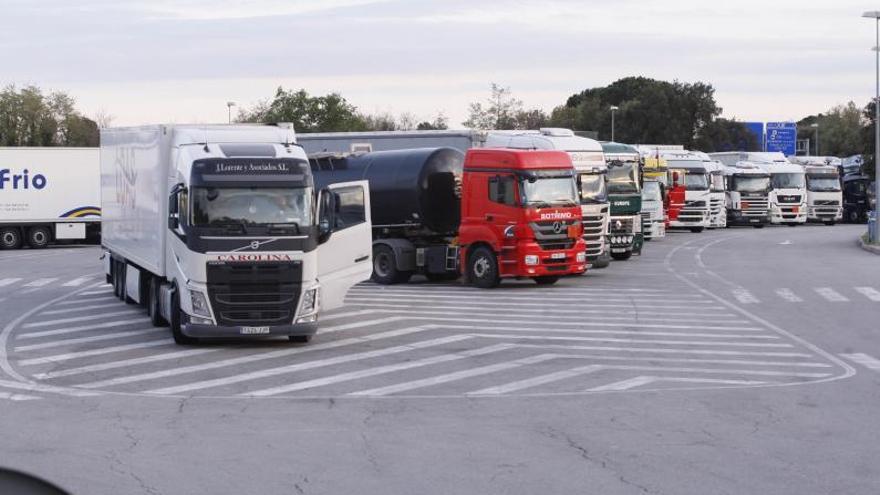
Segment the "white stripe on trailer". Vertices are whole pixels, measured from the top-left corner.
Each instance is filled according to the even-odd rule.
[[[131,375],[78,385],[83,388],[100,388],[151,380],[168,377],[174,377],[189,373],[193,373],[230,366],[235,366],[264,360],[284,357],[352,345],[359,344],[421,332],[432,329],[432,326],[411,327],[359,337],[354,337],[302,347],[290,348],[277,351],[257,354],[170,369],[154,372]]]
[[[830,302],[846,302],[850,300],[831,288],[827,287],[819,287],[814,289],[817,293],[825,299]]]
[[[121,307],[117,301],[112,303],[82,306],[71,308],[67,308],[40,312],[38,315],[44,315],[65,314],[73,312],[77,312],[90,310],[101,309],[112,307]]]
[[[57,278],[41,278],[28,283],[23,285],[22,287],[33,288],[37,288],[45,286],[59,279]]]
[[[60,340],[55,340],[43,343],[16,347],[14,350],[17,352],[23,352],[41,349],[77,344],[97,342],[108,340],[145,335],[158,332],[161,329],[152,328],[148,329],[118,332],[109,334],[102,334],[94,336]]]
[[[0,287],[4,287],[15,283],[22,280],[21,278],[3,278],[5,279],[0,279]]]
[[[873,357],[864,353],[853,353],[849,354],[842,354],[840,355],[852,361],[862,365],[871,370],[880,371],[880,360]]]
[[[490,346],[466,351],[434,356],[418,360],[377,367],[289,384],[241,394],[243,396],[255,396],[259,397],[270,396],[334,384],[411,369],[454,361],[501,351],[511,348],[510,344],[498,344]]]
[[[699,378],[673,377],[645,376],[640,376],[629,379],[589,389],[590,392],[613,391],[622,391],[627,390],[657,382],[668,382],[691,383],[705,384],[728,385],[762,385],[768,383],[764,381],[736,380],[713,379]]]
[[[67,328],[55,330],[51,330],[25,333],[17,335],[17,339],[27,339],[68,334],[107,328],[122,326],[139,323],[147,323],[145,316],[136,319],[120,320]]]
[[[526,365],[535,364],[549,360],[554,359],[556,355],[538,355],[507,362],[499,363],[435,376],[427,378],[381,387],[349,393],[352,396],[383,396],[447,383],[521,367]]]
[[[140,314],[140,311],[135,309],[126,309],[128,310],[114,312],[89,315],[52,320],[41,321],[28,323],[23,325],[22,328],[36,328],[76,322],[112,317],[126,315]],[[143,321],[143,319],[137,321]]]
[[[21,360],[16,363],[20,366],[27,366],[56,363],[76,359],[132,350],[136,350],[161,346],[174,345],[173,341],[169,339],[162,339],[153,341],[107,347],[48,356]]]
[[[754,295],[747,290],[743,288],[737,288],[732,290],[733,296],[742,304],[754,304],[760,302]]]
[[[512,382],[501,385],[485,388],[466,393],[466,395],[499,395],[547,384],[580,376],[600,371],[603,367],[602,365],[588,365],[542,375]]]
[[[390,355],[403,353],[419,349],[433,347],[469,339],[471,337],[464,335],[455,335],[375,350],[332,357],[310,361],[300,362],[295,364],[274,368],[260,370],[248,373],[238,374],[226,377],[190,383],[182,385],[162,388],[144,392],[149,394],[170,395],[196,390],[200,390],[271,377],[295,372],[357,361]]]
[[[126,367],[174,359],[181,359],[211,353],[220,351],[220,349],[193,349],[141,357],[80,367],[34,374],[33,378],[40,380],[46,380],[86,373],[97,372]]]
[[[866,297],[871,301],[880,302],[880,291],[877,290],[871,287],[855,287],[854,289]]]
[[[94,276],[85,276],[73,279],[61,285],[64,287],[77,287],[92,279]]]
[[[791,289],[785,288],[780,288],[775,290],[776,294],[783,299],[789,302],[798,303],[803,301],[803,299],[796,295]]]

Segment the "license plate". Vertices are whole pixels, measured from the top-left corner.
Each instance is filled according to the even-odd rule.
[[[551,259],[563,259],[567,256],[566,255],[565,253],[554,253],[552,254],[551,255]]]
[[[757,223],[761,220],[757,219],[750,219],[749,221],[753,223]]]
[[[244,335],[251,335],[270,334],[270,327],[266,326],[246,326],[240,328],[240,333]]]

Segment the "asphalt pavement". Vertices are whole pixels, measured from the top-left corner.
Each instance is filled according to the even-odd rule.
[[[642,256],[544,288],[519,280],[485,292],[455,283],[362,284],[351,291],[344,309],[322,316],[320,333],[306,346],[281,341],[213,342],[191,347],[174,346],[167,329],[154,329],[141,309],[116,300],[102,278],[99,248],[86,246],[0,252],[0,465],[36,474],[76,494],[370,493],[823,494],[874,494],[880,492],[878,407],[880,403],[880,258],[860,249],[854,241],[864,226],[708,230],[699,234],[673,232],[646,245]]]

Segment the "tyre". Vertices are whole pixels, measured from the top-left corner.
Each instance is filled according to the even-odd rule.
[[[180,309],[179,293],[176,290],[172,298],[170,312],[171,320],[170,325],[173,338],[176,344],[181,345],[190,345],[198,343],[198,339],[186,336],[182,331],[182,327],[185,317],[183,313]]]
[[[553,285],[559,280],[559,276],[542,276],[541,277],[537,277],[533,280],[539,285]]]
[[[9,228],[3,228],[0,232],[0,248],[5,249],[17,249],[21,247],[22,243],[22,238],[20,230],[17,228],[11,227]]]
[[[859,223],[860,217],[859,212],[855,210],[851,210],[847,212],[847,218],[850,224],[851,223]]]
[[[757,229],[761,229],[765,227],[765,224],[757,224],[752,226]]]
[[[149,288],[147,292],[147,311],[152,325],[156,327],[166,326],[168,324],[161,315],[160,308],[160,283],[158,278],[151,275],[150,278]]]
[[[312,339],[312,335],[291,335],[289,336],[288,337],[289,341],[295,343],[303,343],[301,344],[309,343]]]
[[[615,260],[620,261],[624,261],[630,259],[632,255],[632,251],[625,251],[627,252],[617,253],[611,253],[612,258]]]
[[[478,247],[470,253],[467,264],[468,268],[469,281],[475,286],[481,288],[495,288],[500,282],[496,255],[489,249],[485,247]]]
[[[44,227],[33,227],[28,230],[27,238],[28,244],[31,248],[38,249],[44,248],[49,245],[51,238],[51,234],[48,228]]]
[[[395,255],[393,249],[386,245],[380,244],[373,247],[373,267],[372,280],[380,284],[387,285],[407,282],[412,275],[412,272],[398,270]]]
[[[703,232],[704,228],[705,227],[691,227],[689,230],[694,233],[699,233]]]
[[[123,289],[122,276],[121,263],[116,260],[111,261],[112,266],[111,271],[111,275],[113,287],[114,296],[118,299],[122,300],[122,287]]]

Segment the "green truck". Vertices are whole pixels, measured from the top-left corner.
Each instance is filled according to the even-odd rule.
[[[634,254],[640,254],[644,241],[641,216],[641,158],[637,149],[629,145],[612,142],[602,142],[603,152],[608,165],[607,180],[607,188],[610,205],[610,216],[608,224],[608,239],[612,258],[616,260],[627,260]]]

